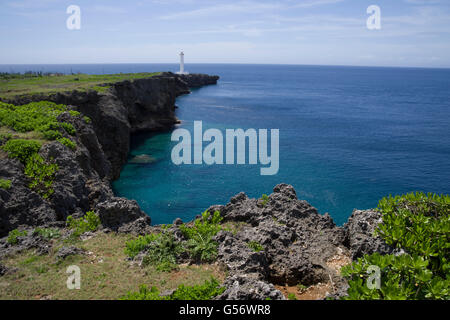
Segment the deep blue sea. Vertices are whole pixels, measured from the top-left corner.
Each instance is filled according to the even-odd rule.
[[[280,130],[280,170],[275,176],[260,176],[260,165],[174,165],[171,161],[171,149],[177,143],[170,140],[171,132],[156,134],[141,134],[133,137],[130,159],[143,154],[151,156],[154,162],[145,164],[129,163],[124,167],[120,179],[112,184],[117,195],[137,200],[141,206],[151,217],[154,224],[171,223],[177,216],[187,221],[213,204],[226,204],[232,196],[241,191],[254,198],[271,192],[276,184],[283,182],[294,185],[299,198],[307,200],[322,213],[329,212],[338,225],[344,223],[355,208],[362,209],[376,207],[379,199],[390,194],[401,194],[413,191],[450,193],[450,69],[421,69],[317,66],[188,64],[186,68],[189,72],[215,74],[221,77],[218,84],[198,89],[177,99],[177,115],[182,121],[181,127],[192,131],[194,120],[203,120],[203,128],[234,129],[263,128]],[[45,71],[102,73],[157,71],[177,71],[177,65],[135,64],[105,65],[0,66],[0,71]]]

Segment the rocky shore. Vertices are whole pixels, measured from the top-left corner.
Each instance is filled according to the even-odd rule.
[[[31,233],[20,238],[19,244],[12,246],[5,239],[12,229],[31,229],[35,227],[56,227],[63,230],[68,216],[81,217],[88,211],[93,211],[99,216],[102,227],[101,232],[118,232],[140,234],[149,234],[161,227],[151,225],[151,218],[140,209],[136,201],[115,197],[110,186],[111,181],[119,177],[121,168],[125,164],[129,150],[130,136],[137,132],[166,130],[178,122],[174,112],[176,96],[188,93],[190,88],[217,83],[218,77],[205,75],[176,75],[168,72],[151,78],[116,83],[106,92],[73,92],[23,98],[7,101],[17,105],[39,100],[46,100],[67,105],[91,119],[88,123],[80,118],[70,117],[67,112],[60,115],[58,120],[71,123],[77,132],[73,138],[77,145],[76,150],[71,150],[56,142],[45,144],[39,152],[44,159],[53,159],[59,167],[53,183],[54,193],[47,201],[28,188],[29,181],[24,174],[24,167],[18,160],[0,156],[0,178],[11,180],[11,189],[0,189],[0,243],[0,260],[6,255],[26,249],[34,248],[41,253],[49,252],[50,243],[38,235]],[[300,284],[318,290],[316,298],[343,295],[346,289],[346,284],[339,274],[340,268],[366,253],[380,252],[387,253],[393,251],[382,240],[373,236],[374,229],[381,220],[380,213],[372,210],[355,210],[344,226],[337,226],[328,214],[323,215],[305,201],[299,200],[293,187],[284,183],[276,186],[266,200],[249,198],[243,193],[236,194],[227,205],[212,206],[207,210],[212,213],[218,211],[223,218],[223,223],[232,223],[235,227],[234,231],[221,231],[213,238],[218,244],[217,263],[226,269],[225,290],[217,299],[284,299],[290,288]],[[184,241],[179,229],[180,221],[175,221],[169,230],[179,241]],[[65,257],[78,248],[64,248],[60,255]],[[259,251],[252,250],[248,243],[258,243],[261,247]],[[0,263],[0,276],[8,270]]]

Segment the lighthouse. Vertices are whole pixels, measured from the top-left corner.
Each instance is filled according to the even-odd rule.
[[[182,74],[180,75],[187,74],[189,73],[187,72],[185,72],[184,69],[184,55],[183,51],[181,51],[180,56],[180,71],[176,73],[178,74]]]

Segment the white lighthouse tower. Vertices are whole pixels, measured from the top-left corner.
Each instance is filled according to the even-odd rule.
[[[189,73],[184,71],[184,55],[183,51],[181,51],[180,56],[180,71],[176,73],[178,74],[182,74],[181,75],[185,74],[189,74]]]

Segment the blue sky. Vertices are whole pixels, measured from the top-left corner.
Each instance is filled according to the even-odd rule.
[[[242,1],[224,0],[69,0],[2,0],[0,4],[0,64],[83,63],[169,63],[178,61],[178,52],[183,49],[186,55],[186,63],[257,63],[386,66],[450,67],[450,0],[279,0],[275,1],[257,0]],[[66,29],[67,7],[72,4],[81,7],[81,30],[70,30]],[[366,26],[367,15],[366,10],[369,5],[378,5],[381,9],[381,30],[368,30]]]

